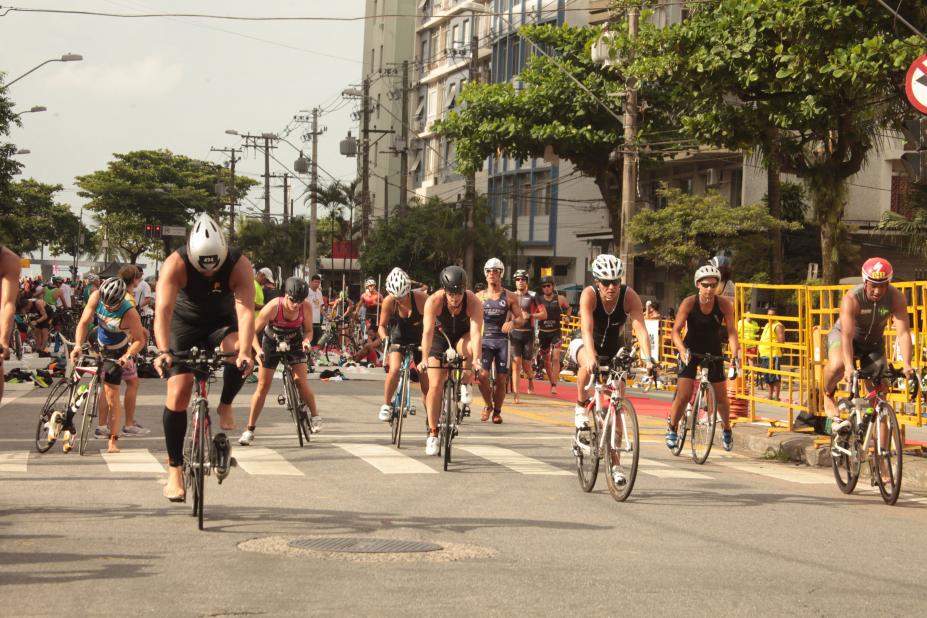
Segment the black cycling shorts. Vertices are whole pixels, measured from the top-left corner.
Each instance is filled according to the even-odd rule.
[[[554,331],[539,331],[538,336],[539,345],[540,349],[546,351],[556,346],[560,346],[562,342],[562,335],[560,330]]]
[[[220,345],[224,338],[229,334],[238,331],[237,319],[235,315],[231,315],[206,324],[200,323],[196,324],[188,322],[175,316],[171,324],[170,341],[170,350],[177,352],[187,352],[194,346],[204,350],[213,350]],[[188,368],[179,366],[176,362],[170,367],[169,376],[173,376],[192,372]]]
[[[512,330],[509,336],[511,344],[511,354],[513,358],[521,358],[531,360],[534,355],[534,330]]]
[[[317,345],[321,337],[323,332],[322,328],[321,323],[313,323],[312,339],[311,341],[312,345]]]
[[[688,364],[684,365],[682,361],[679,362],[679,367],[677,377],[680,378],[697,379],[698,371],[700,364],[700,359],[692,358]],[[727,381],[724,365],[723,361],[716,361],[708,364],[709,369],[708,378],[709,382],[713,384]]]
[[[308,360],[308,356],[302,349],[302,339],[298,337],[288,341],[291,351],[283,353],[276,350],[277,345],[277,341],[271,337],[265,336],[262,343],[263,362],[261,363],[261,367],[266,369],[275,370],[282,359],[289,365],[305,364]]]
[[[103,359],[99,371],[104,383],[112,385],[119,386],[122,381],[123,367],[116,362],[125,352],[125,348],[120,348],[112,350],[104,349],[102,353]]]
[[[448,339],[440,332],[436,330],[429,351],[429,357],[432,358],[443,359],[444,355],[448,348]],[[456,349],[458,343],[469,331],[466,332],[457,337],[450,337],[450,345]]]
[[[483,338],[482,343],[481,367],[485,370],[489,372],[494,363],[496,368],[496,375],[508,374],[509,368],[508,339],[487,339]]]

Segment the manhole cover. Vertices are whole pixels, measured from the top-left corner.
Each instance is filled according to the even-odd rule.
[[[289,547],[319,551],[353,553],[408,553],[431,552],[443,550],[443,546],[431,543],[398,540],[367,538],[337,538],[306,538],[293,540],[288,543]]]

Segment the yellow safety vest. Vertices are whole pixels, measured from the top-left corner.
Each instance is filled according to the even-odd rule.
[[[782,322],[774,321],[769,321],[763,328],[758,349],[758,355],[761,357],[776,357],[781,355],[779,351],[780,347],[778,344],[778,340],[775,334],[775,328]]]

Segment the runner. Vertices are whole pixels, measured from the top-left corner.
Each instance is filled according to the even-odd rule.
[[[561,324],[561,316],[571,317],[571,308],[565,296],[557,293],[554,287],[553,277],[545,276],[540,281],[542,292],[539,301],[546,311],[546,317],[540,321],[538,337],[540,352],[545,358],[545,367],[550,385],[550,394],[556,396],[560,370],[561,341],[562,337]]]
[[[218,346],[225,352],[238,352],[233,363],[224,363],[222,391],[218,408],[221,429],[228,430],[236,428],[231,405],[252,368],[251,345],[240,345],[239,340],[251,342],[254,336],[254,286],[251,263],[238,249],[228,247],[218,224],[205,213],[194,221],[187,244],[170,255],[163,264],[158,281],[155,315],[155,333],[159,355],[153,364],[161,377],[169,376],[163,419],[166,446],[169,458],[168,481],[163,494],[171,501],[178,502],[184,499],[182,471],[184,439],[187,427],[187,410],[193,386],[193,375],[185,367],[172,367],[171,351],[189,351],[194,345],[210,351]],[[230,461],[230,449],[226,434],[221,432],[214,435],[219,471],[224,473]]]
[[[5,373],[3,367],[4,360],[8,353],[7,347],[12,337],[14,316],[16,309],[19,287],[19,278],[21,271],[21,264],[19,256],[9,249],[0,244],[0,402],[2,402],[4,379]]]
[[[535,320],[544,320],[547,316],[546,308],[538,302],[536,293],[528,289],[528,273],[524,270],[518,270],[513,274],[516,287],[515,295],[523,315],[527,320],[524,324],[513,329],[509,335],[512,353],[512,377],[513,399],[514,405],[520,403],[519,396],[520,379],[523,372],[527,373],[528,379],[528,394],[534,394],[534,374],[532,366],[535,352]]]

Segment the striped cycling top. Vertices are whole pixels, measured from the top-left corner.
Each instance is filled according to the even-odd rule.
[[[98,326],[97,332],[99,344],[107,348],[118,348],[128,344],[128,334],[122,327],[122,320],[124,316],[133,306],[128,300],[124,299],[116,310],[109,310],[101,300],[97,304],[96,313],[96,319]]]

